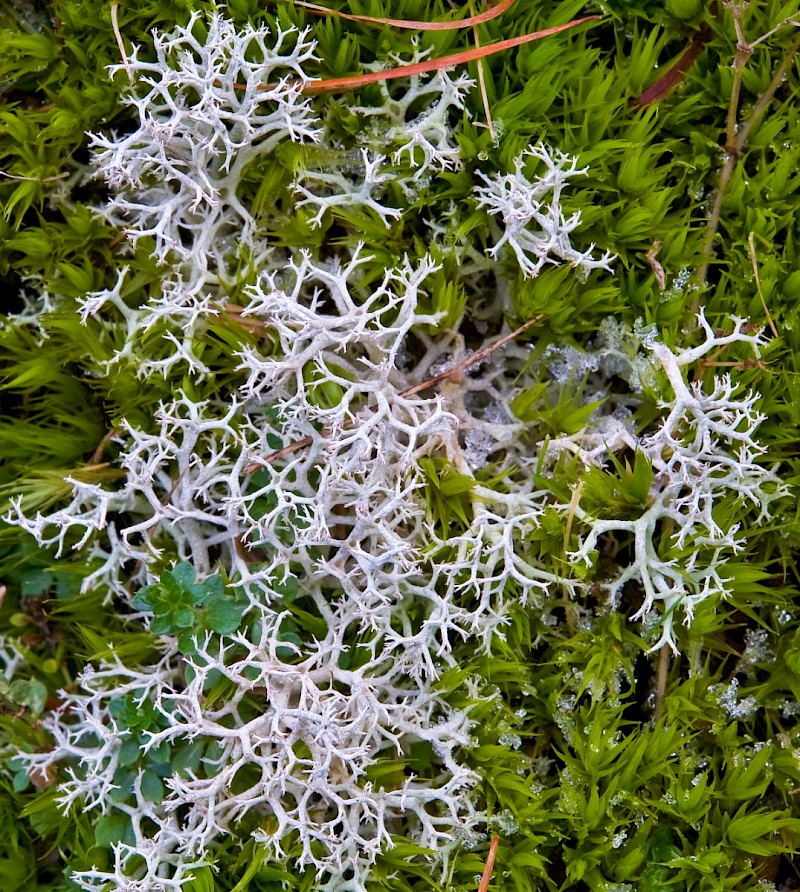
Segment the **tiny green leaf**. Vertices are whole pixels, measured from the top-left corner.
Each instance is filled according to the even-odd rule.
[[[206,602],[205,607],[207,623],[210,629],[220,634],[227,634],[234,631],[238,628],[242,618],[242,609],[234,602],[230,596],[218,595]]]
[[[123,767],[129,766],[135,763],[138,759],[141,753],[141,748],[137,740],[126,740],[120,749],[118,756],[118,764]]]
[[[114,843],[120,842],[129,826],[130,826],[130,820],[128,816],[119,812],[114,811],[99,818],[95,826],[95,840],[97,845],[103,847],[107,847]]]
[[[164,795],[164,787],[162,782],[158,775],[153,771],[149,770],[145,770],[142,775],[141,782],[141,787],[142,795],[149,801],[156,804],[162,802]]]

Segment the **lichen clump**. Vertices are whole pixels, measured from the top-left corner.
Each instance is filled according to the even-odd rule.
[[[469,365],[469,351],[510,329],[509,283],[564,263],[582,277],[613,275],[614,257],[571,242],[581,238],[581,212],[564,213],[570,181],[585,171],[574,157],[536,142],[514,156],[511,172],[470,170],[472,189],[461,198],[424,202],[416,209],[430,236],[377,272],[366,245],[328,242],[324,250],[268,237],[248,198],[251,171],[287,146],[298,148],[292,211],[312,235],[333,214],[361,213],[388,232],[433,178],[466,174],[458,143],[472,79],[443,72],[375,90],[375,103],[347,110],[364,124],[348,145],[334,134],[321,104],[303,94],[316,53],[310,32],[235,26],[222,15],[193,16],[186,26],[154,37],[153,54],[136,50],[123,68],[134,80],[123,96],[137,123],[130,132],[93,135],[93,170],[112,193],[97,213],[124,232],[132,252],[151,251],[160,272],[144,300],[130,265],[118,269],[115,284],[70,301],[51,295],[19,320],[32,327],[55,307],[76,314],[102,347],[90,366],[99,379],[129,371],[145,390],[171,393],[119,420],[110,441],[119,474],[107,482],[69,476],[67,499],[41,510],[17,496],[6,519],[59,558],[78,552],[88,568],[81,586],[155,642],[147,661],[113,653],[88,664],[42,723],[53,746],[16,755],[31,778],[60,775],[59,807],[96,814],[113,848],[111,862],[73,871],[80,889],[149,892],[183,887],[231,835],[253,838],[276,860],[314,871],[318,890],[363,892],[377,857],[403,837],[442,857],[486,826],[477,773],[468,765],[475,706],[450,697],[461,644],[486,655],[507,633],[520,606],[535,610],[553,625],[564,598],[575,605],[602,592],[606,610],[620,609],[626,587],[641,592],[632,618],[642,619],[647,648],[679,650],[677,628],[703,604],[728,595],[727,561],[746,536],[729,505],[750,504],[761,522],[784,492],[758,441],[759,394],[743,390],[728,373],[698,377],[705,358],[738,343],[758,357],[766,342],[737,318],[716,332],[702,315],[687,347],[621,328],[570,352],[537,352],[525,336]],[[562,392],[574,388],[580,422],[554,437],[529,408]],[[206,358],[208,331],[224,322],[233,336],[224,373]],[[602,543],[629,534],[634,546],[612,571],[596,577]],[[631,492],[615,501],[602,489],[624,457],[634,457]],[[555,568],[540,543],[555,530],[574,533],[564,565]],[[648,397],[657,409],[645,429],[633,417]],[[483,236],[462,222],[481,214]],[[508,731],[500,740],[518,750],[521,737]],[[412,754],[419,769],[391,767]]]

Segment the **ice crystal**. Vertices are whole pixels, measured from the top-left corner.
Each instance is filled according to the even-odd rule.
[[[505,836],[512,836],[519,831],[519,824],[513,813],[510,809],[506,809],[492,817],[491,823],[495,831]]]
[[[593,345],[592,351],[597,358],[598,364],[607,378],[617,377],[626,382],[634,393],[641,393],[644,386],[651,388],[655,386],[655,376],[651,365],[642,353],[642,347],[649,351],[657,339],[657,331],[655,325],[645,325],[642,319],[637,320],[632,331],[612,318],[607,318],[602,321]]]
[[[513,749],[519,749],[522,744],[522,738],[518,734],[511,732],[504,732],[498,739],[498,743],[503,746]]]
[[[472,851],[485,844],[488,836],[484,833],[473,831],[464,831],[459,834],[459,840],[463,848],[467,851]]]
[[[721,685],[713,686],[708,690],[717,695],[719,704],[728,715],[735,719],[747,719],[752,717],[758,709],[758,701],[752,696],[740,698],[738,689],[740,683],[735,676],[726,688]]]
[[[745,648],[736,667],[736,672],[748,675],[753,673],[759,663],[773,662],[776,658],[775,650],[770,641],[770,632],[766,629],[749,629],[745,635]]]

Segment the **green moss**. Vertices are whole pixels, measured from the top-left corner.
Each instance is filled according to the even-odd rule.
[[[490,817],[486,837],[461,841],[441,878],[409,840],[379,858],[369,887],[377,892],[475,889],[493,833],[501,837],[491,890],[740,892],[794,877],[799,840],[800,620],[797,559],[800,529],[796,497],[778,502],[768,523],[734,498],[718,509],[720,521],[741,523],[747,539],[723,570],[732,583],[728,602],[702,604],[690,626],[677,629],[683,655],[663,659],[625,619],[642,603],[636,584],[624,589],[618,613],[605,606],[601,589],[632,544],[609,536],[591,576],[595,593],[579,604],[554,594],[546,608],[517,604],[488,655],[464,640],[441,687],[452,704],[473,710],[475,745],[461,756],[480,775],[479,802]],[[539,352],[548,344],[586,346],[609,315],[630,328],[654,322],[666,344],[685,343],[698,303],[716,326],[733,313],[776,328],[766,353],[754,364],[732,350],[710,358],[697,380],[723,370],[762,395],[764,463],[774,466],[793,494],[800,483],[800,256],[796,224],[800,210],[800,134],[796,61],[751,134],[732,173],[715,233],[707,230],[724,154],[736,43],[730,9],[675,2],[618,2],[590,27],[494,56],[484,64],[488,100],[499,139],[493,142],[476,89],[458,137],[465,168],[432,179],[409,201],[397,187],[387,201],[404,212],[389,228],[364,208],[330,210],[314,230],[308,208],[296,209],[292,183],[298,172],[330,163],[322,148],[287,145],[249,168],[240,186],[270,245],[305,247],[318,259],[337,246],[364,243],[366,284],[408,251],[417,257],[428,247],[430,207],[453,201],[448,238],[490,243],[486,219],[470,198],[477,170],[506,170],[529,143],[542,140],[578,157],[589,173],[574,184],[563,212],[581,211],[580,249],[595,243],[618,255],[615,277],[581,282],[565,267],[546,268],[536,280],[523,280],[505,258],[497,262],[509,279],[509,316],[544,315]],[[92,209],[105,200],[105,186],[81,177],[90,132],[130,129],[133,120],[119,100],[125,73],[109,78],[106,66],[120,61],[108,5],[88,0],[59,0],[33,21],[14,3],[0,7],[0,278],[6,320],[0,324],[0,498],[21,497],[30,514],[64,503],[68,477],[110,485],[119,473],[111,431],[124,419],[145,426],[158,402],[182,388],[200,398],[229,395],[239,380],[235,368],[240,349],[270,335],[250,329],[235,312],[221,315],[196,336],[195,353],[211,371],[205,378],[137,378],[135,362],[113,359],[124,343],[124,322],[78,321],[77,300],[115,284],[121,265],[131,268],[120,294],[132,309],[158,296],[162,273],[142,242],[132,254]],[[53,778],[24,779],[10,758],[48,747],[39,715],[56,707],[59,687],[74,691],[85,662],[112,654],[136,664],[153,661],[157,644],[101,593],[79,594],[80,581],[94,568],[70,553],[57,557],[31,547],[20,530],[0,528],[1,632],[23,655],[16,689],[4,690],[0,726],[6,769],[0,790],[0,882],[9,892],[73,890],[68,871],[102,863],[128,826],[117,811],[95,823],[77,810],[61,816]],[[240,0],[227,5],[235,20],[310,24],[318,41],[318,77],[338,77],[415,48],[409,33],[334,19],[319,20],[291,3],[270,9]],[[586,471],[564,460],[541,475],[566,504],[580,480],[587,510],[604,507],[620,518],[646,503],[653,471],[638,452],[607,468]],[[270,861],[253,841],[224,842],[185,889],[314,892],[317,880],[284,864]],[[511,407],[520,420],[550,438],[579,431],[592,411],[570,381],[555,398],[544,382],[517,395]],[[436,456],[426,465],[428,518],[440,536],[456,535],[471,523],[473,481]],[[785,27],[761,43],[746,65],[735,120],[743,126],[792,45],[796,30]],[[133,0],[117,8],[123,41],[150,53],[152,30],[186,22],[195,4]],[[479,27],[482,45],[584,14],[580,3],[518,1],[509,13]],[[445,262],[426,299],[442,319],[423,334],[434,339],[481,309]],[[319,110],[344,152],[355,146],[377,87],[319,100]],[[562,514],[553,512],[527,537],[530,554],[557,575],[568,575],[578,526],[567,535]],[[704,17],[712,33],[682,81],[652,106],[639,109],[635,100],[675,62]],[[446,15],[445,3],[369,1],[351,7],[367,15],[421,18]],[[743,24],[751,41],[797,12],[794,4],[752,3]],[[437,56],[473,45],[472,31],[423,34],[418,47]],[[321,620],[287,598],[286,641],[313,637]],[[433,770],[420,749],[408,761],[376,765],[373,779]],[[53,312],[22,319],[18,290],[59,298]],[[225,291],[235,306],[257,273],[244,255]],[[159,799],[165,762],[142,761],[151,800]],[[318,405],[336,405],[342,389],[318,384],[308,372]],[[645,396],[633,421],[643,431],[655,418],[655,401]],[[202,754],[188,748],[174,754],[173,764],[190,771]],[[661,557],[686,560],[663,529]],[[157,326],[140,348],[158,352],[163,333]],[[705,258],[711,260],[705,281],[696,278]]]

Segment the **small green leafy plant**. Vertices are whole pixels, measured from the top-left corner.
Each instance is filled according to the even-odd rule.
[[[181,562],[172,569],[162,573],[158,583],[141,587],[131,601],[131,606],[138,610],[153,612],[149,627],[154,635],[172,635],[177,637],[179,650],[186,655],[195,651],[195,638],[207,631],[223,634],[234,632],[241,622],[243,610],[235,601],[230,592],[226,592],[224,584],[219,574],[207,578],[201,582],[196,582],[194,568],[188,562]]]

